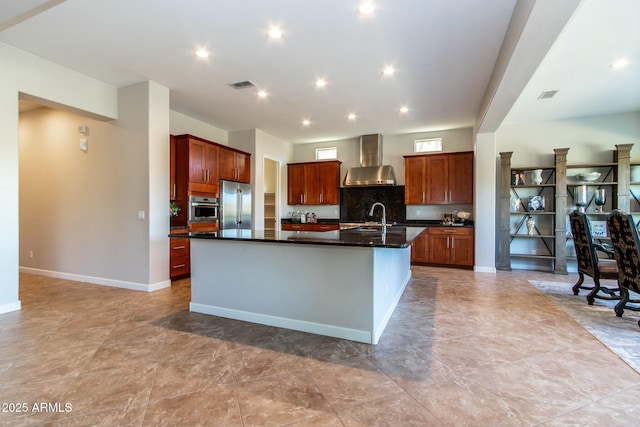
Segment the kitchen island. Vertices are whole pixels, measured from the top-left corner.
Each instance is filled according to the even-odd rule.
[[[277,233],[251,230],[228,230],[188,234],[191,245],[191,311],[373,344],[377,343],[411,276],[410,265],[410,243],[425,229],[421,227],[393,227],[383,233],[380,227],[361,227],[347,230],[319,232],[282,231]]]

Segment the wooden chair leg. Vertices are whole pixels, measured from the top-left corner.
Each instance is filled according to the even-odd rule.
[[[583,273],[579,273],[579,278],[577,282],[574,285],[572,289],[574,295],[578,295],[579,294],[579,290],[581,286],[584,281],[584,275]]]
[[[598,293],[600,289],[600,284],[598,279],[594,278],[594,286],[592,291],[588,294],[586,298],[588,305],[593,305],[595,298],[595,297]]]
[[[614,308],[617,317],[622,317],[626,304],[629,300],[629,291],[621,285],[620,290],[620,301]]]

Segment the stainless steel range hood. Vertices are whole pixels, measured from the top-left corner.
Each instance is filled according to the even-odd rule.
[[[360,167],[354,167],[349,169],[345,177],[344,182],[345,186],[384,186],[396,185],[395,173],[391,165],[382,165],[382,135],[378,134],[371,135],[364,135],[360,137]]]

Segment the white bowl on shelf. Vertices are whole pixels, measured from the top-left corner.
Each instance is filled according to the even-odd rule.
[[[581,181],[589,183],[595,182],[601,176],[601,172],[587,172],[585,173],[581,173],[576,175],[577,178]]]

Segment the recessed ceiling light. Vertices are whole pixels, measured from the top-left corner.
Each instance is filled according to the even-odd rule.
[[[359,5],[357,9],[360,14],[364,15],[368,15],[374,12],[375,8],[375,5],[370,1],[364,1],[359,4]]]
[[[349,115],[348,113],[348,119],[352,121],[356,119],[357,117],[358,116],[354,113],[350,113]]]
[[[318,79],[317,81],[316,79],[315,85],[318,87],[325,87],[327,83],[326,82],[324,79]]]
[[[200,58],[207,58],[211,55],[210,54],[206,49],[201,49],[203,48],[196,50],[195,55]]]
[[[399,111],[401,112],[399,113],[407,113],[409,110],[410,109],[406,106],[402,106]]]
[[[305,118],[302,122],[303,126],[310,126],[311,123],[310,120],[306,119]]]
[[[395,73],[395,69],[391,66],[387,66],[383,69],[382,73],[386,76],[391,76]]]
[[[282,30],[280,28],[276,27],[272,27],[268,32],[269,37],[273,39],[278,39],[282,38],[283,34]]]
[[[625,58],[621,59],[620,59],[611,64],[610,63],[610,68],[614,69],[618,69],[623,68],[629,65],[629,61]]]
[[[265,98],[269,95],[268,94],[265,90],[259,90],[257,94],[259,96],[257,97]]]

